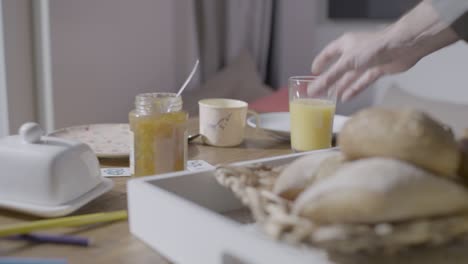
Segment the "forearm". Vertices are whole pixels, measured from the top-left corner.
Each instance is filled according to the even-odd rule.
[[[439,14],[432,4],[430,0],[424,0],[412,10],[395,23],[387,28],[385,35],[388,50],[396,52],[392,56],[403,55],[410,50],[418,53],[422,56],[428,54],[453,43],[460,39],[459,37],[446,21],[442,20]]]

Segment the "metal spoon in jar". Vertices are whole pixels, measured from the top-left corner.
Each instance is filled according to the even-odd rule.
[[[179,90],[176,96],[180,96],[189,83],[193,77],[195,73],[198,68],[199,63],[199,59],[197,59],[195,64],[191,72],[188,77]]]
[[[193,68],[191,72],[181,87],[176,95],[176,97],[182,96],[181,95],[185,88],[186,88],[193,77],[195,73],[198,68],[199,63],[199,59],[197,59]],[[169,112],[170,112],[172,108],[172,105],[170,100],[169,103],[166,108],[168,113]]]
[[[188,85],[190,81],[193,77],[195,73],[198,68],[199,64],[199,59],[197,59],[193,68],[191,72],[186,80],[182,86],[179,90],[176,96],[180,96],[181,94],[187,86]],[[188,138],[188,142],[190,142],[199,137],[201,135],[199,134],[195,134],[193,135],[189,135]]]

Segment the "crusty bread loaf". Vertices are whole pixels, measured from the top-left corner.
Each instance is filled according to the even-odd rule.
[[[339,168],[335,174],[311,186],[300,195],[296,200],[293,207],[293,213],[301,215],[319,223],[374,223],[407,220],[418,218],[447,215],[468,210],[468,191],[462,186],[451,180],[435,176],[424,170],[402,161],[383,158],[370,158],[347,163]]]
[[[448,176],[455,176],[459,165],[460,155],[456,141],[451,130],[436,121],[424,113],[413,110],[394,110],[379,108],[370,108],[361,111],[354,115],[344,126],[339,135],[338,143],[346,158],[352,160],[371,157],[383,157],[399,159],[413,164],[439,175]]]
[[[462,179],[465,184],[468,184],[468,136],[467,136],[460,140],[459,141],[459,145],[461,158],[459,163],[458,174]]]
[[[299,158],[286,167],[275,182],[273,192],[289,200],[293,200],[307,187],[315,182],[332,174],[344,161],[343,155],[337,151],[326,151],[312,154]]]

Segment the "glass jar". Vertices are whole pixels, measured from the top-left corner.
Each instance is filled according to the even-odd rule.
[[[133,176],[144,176],[182,170],[186,170],[187,152],[187,129],[188,113],[182,110],[182,99],[173,93],[146,93],[137,95],[135,101],[135,109],[129,113],[129,121],[133,139],[132,150],[130,156],[130,167]]]

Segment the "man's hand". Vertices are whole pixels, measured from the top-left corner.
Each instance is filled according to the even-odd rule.
[[[324,49],[315,59],[311,67],[312,74],[319,76],[314,84],[308,90],[312,93],[319,93],[332,87],[337,90],[338,95],[344,101],[351,98],[374,82],[383,75],[402,72],[407,70],[417,63],[420,59],[430,53],[458,40],[456,34],[447,26],[442,23],[434,9],[427,2],[423,2],[394,24],[382,31],[372,32],[348,33],[327,45]]]

